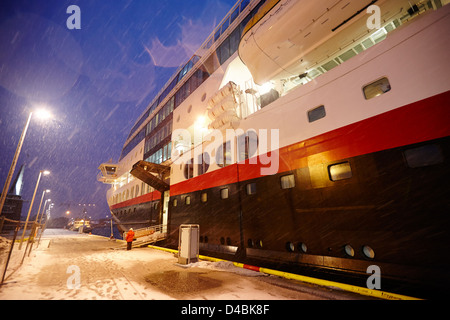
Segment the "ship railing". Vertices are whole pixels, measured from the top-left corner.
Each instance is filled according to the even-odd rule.
[[[135,236],[136,241],[133,242],[133,246],[140,246],[145,244],[154,243],[162,240],[167,237],[167,225],[163,224],[159,224],[161,225],[156,225],[144,228],[134,230]],[[123,239],[125,239],[127,232],[123,232]]]

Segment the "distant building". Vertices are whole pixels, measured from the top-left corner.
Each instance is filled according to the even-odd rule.
[[[22,194],[24,171],[25,167],[26,166],[22,165],[7,195],[6,200],[4,205],[0,216],[8,219],[15,220],[20,220],[22,209],[23,203]],[[5,222],[4,228],[6,228],[12,224]]]

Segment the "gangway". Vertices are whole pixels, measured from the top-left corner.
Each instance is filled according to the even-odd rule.
[[[162,224],[156,225],[144,228],[134,230],[135,236],[135,240],[132,245],[133,248],[140,247],[146,245],[155,243],[163,240],[167,238],[167,225]],[[123,233],[123,239],[127,238],[126,237],[126,232]]]

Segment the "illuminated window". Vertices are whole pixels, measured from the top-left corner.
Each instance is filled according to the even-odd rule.
[[[331,181],[338,181],[352,178],[352,172],[351,167],[349,162],[346,162],[342,163],[329,166],[328,170],[329,172],[329,176]]]
[[[379,96],[390,91],[391,90],[391,86],[388,79],[387,78],[383,78],[381,79],[376,81],[368,85],[363,88],[364,95],[366,100],[368,100]]]
[[[188,205],[192,204],[191,203],[191,197],[190,196],[186,196],[185,200],[185,204]]]
[[[201,201],[204,203],[208,201],[207,193],[205,192],[201,194]]]
[[[295,186],[295,179],[294,174],[289,174],[291,175],[288,175],[281,177],[281,188],[283,189],[287,189],[294,188]]]
[[[224,167],[233,163],[231,148],[231,142],[227,141],[217,149],[216,154],[216,162],[219,167]]]
[[[175,199],[173,201],[173,206],[176,207],[177,207],[178,203],[178,201],[179,200]]]
[[[227,188],[222,189],[220,191],[221,199],[228,199],[229,197],[229,189]]]

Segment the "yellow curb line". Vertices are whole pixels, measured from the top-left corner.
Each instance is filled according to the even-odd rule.
[[[367,288],[346,284],[325,280],[304,276],[291,273],[274,270],[266,268],[249,266],[244,264],[221,259],[200,255],[199,254],[199,259],[215,262],[225,261],[226,262],[232,262],[234,266],[261,272],[266,274],[273,275],[285,278],[322,286],[329,287],[338,288],[342,290],[368,296],[388,300],[423,300],[418,298],[383,291],[377,290],[372,290]],[[178,253],[178,250],[169,249],[150,245],[148,247],[153,249],[160,250],[172,253]]]

